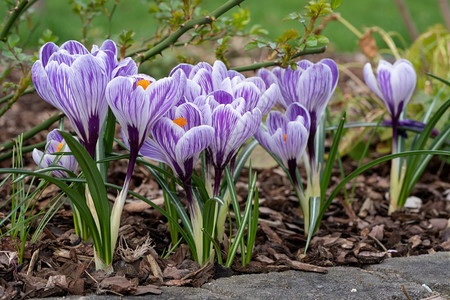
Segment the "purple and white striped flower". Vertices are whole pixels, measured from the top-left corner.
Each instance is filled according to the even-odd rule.
[[[140,152],[144,156],[151,159],[165,163],[170,166],[185,185],[190,186],[190,182],[195,163],[198,159],[200,152],[210,145],[214,134],[214,129],[210,126],[205,124],[200,110],[194,103],[184,103],[176,108],[156,123],[152,130],[152,135],[153,139],[147,138]],[[185,192],[189,192],[188,186]]]
[[[44,152],[37,149],[34,149],[32,153],[32,157],[36,164],[41,168],[46,168],[50,166],[60,166],[72,172],[76,171],[78,167],[78,163],[73,155],[57,155],[53,153],[66,152],[71,152],[65,141],[56,129],[50,132],[47,137],[47,141]],[[51,171],[53,176],[63,178],[68,176],[67,172],[60,170]]]
[[[303,106],[297,103],[291,103],[284,114],[277,111],[273,111],[268,114],[266,121],[266,129],[262,125],[256,133],[255,137],[262,146],[281,159],[290,172],[293,179],[296,180],[295,172],[297,165],[305,150],[308,140],[310,125],[310,119],[309,114]]]
[[[130,147],[130,158],[127,172],[122,190],[116,199],[112,210],[111,217],[112,249],[114,249],[117,239],[121,216],[138,152],[149,134],[152,126],[168,112],[182,97],[186,79],[183,73],[179,71],[171,77],[161,79],[156,81],[150,76],[139,74],[126,77],[120,76],[112,80],[106,88],[106,99],[111,109],[116,117],[122,128],[122,133],[125,143]]]
[[[282,96],[280,103],[286,108],[292,103],[296,102],[304,106],[309,112],[311,120],[311,129],[317,128],[326,107],[337,85],[339,73],[336,63],[330,59],[323,59],[315,64],[307,60],[302,60],[297,63],[296,71],[289,67],[285,69],[278,67],[273,69],[273,73],[277,79],[281,90]],[[267,83],[274,79],[269,79],[260,75]]]
[[[380,60],[377,70],[377,77],[373,74],[371,63],[366,63],[363,70],[364,76],[366,83],[373,92],[377,94],[377,96],[383,100],[393,120],[399,120],[401,114],[408,103],[414,91],[416,84],[416,73],[412,64],[407,59],[401,59],[396,61],[393,65],[384,60]]]
[[[187,64],[181,64],[172,70],[171,74],[177,70],[182,70],[188,78],[184,100],[192,103],[199,95],[208,95],[216,91],[224,91],[236,97],[243,97],[247,103],[247,111],[257,107],[263,115],[267,113],[281,96],[281,92],[275,81],[270,84],[266,84],[261,78],[257,77],[246,78],[241,74],[235,71],[227,69],[224,63],[220,61],[216,61],[213,66],[205,62],[202,62],[194,66]]]
[[[224,169],[233,159],[244,142],[254,135],[260,125],[262,117],[261,111],[256,107],[247,111],[248,106],[245,99],[241,97],[236,97],[224,91],[215,91],[204,99],[211,110],[211,125],[215,131],[213,141],[207,149],[208,156],[210,157],[215,170],[216,183],[214,187],[214,196],[218,191],[218,182]]]
[[[307,109],[311,120],[310,127],[310,133],[308,143],[308,151],[312,164],[314,161],[314,140],[317,129],[327,105],[337,85],[339,73],[336,63],[330,59],[323,59],[315,64],[307,60],[298,61],[296,71],[289,67],[285,69],[278,67],[273,69],[272,72],[279,84],[282,96],[279,102],[286,108],[293,103],[299,103]],[[268,75],[266,71],[260,71],[258,75],[268,84],[274,80],[273,76]]]
[[[74,41],[68,41],[59,47],[52,43],[47,43],[40,49],[39,60],[35,62],[32,68],[32,79],[38,93],[43,99],[63,112],[70,120],[82,143],[93,158],[95,149],[101,128],[107,115],[108,107],[105,97],[105,87],[114,76],[134,74],[138,71],[135,64],[130,58],[118,63],[117,58],[117,49],[114,41],[106,40],[100,48],[95,45],[90,53],[81,43]]]

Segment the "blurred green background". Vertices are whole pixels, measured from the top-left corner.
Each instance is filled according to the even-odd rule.
[[[398,32],[407,42],[411,42],[396,6],[393,0],[343,0],[342,4],[337,11],[360,31],[365,27],[378,26],[385,30]],[[39,0],[34,6],[35,13],[33,21],[38,27],[34,29],[29,44],[30,48],[36,46],[39,37],[46,28],[50,29],[59,39],[58,43],[71,39],[81,39],[81,22],[78,16],[72,13],[68,0]],[[260,24],[269,31],[269,37],[273,38],[279,35],[286,29],[294,28],[302,32],[301,24],[296,21],[281,21],[285,16],[294,11],[301,11],[307,0],[247,0],[240,6],[244,8],[248,7],[251,13],[251,24]],[[115,13],[111,26],[112,38],[115,39],[122,30],[132,30],[136,32],[135,40],[144,39],[152,35],[155,24],[148,12],[148,6],[149,0],[121,0]],[[407,7],[415,22],[419,32],[425,32],[429,26],[438,23],[442,23],[442,17],[436,0],[406,0]],[[358,49],[356,36],[340,23],[335,21],[328,24],[323,34],[330,38],[331,44],[331,49],[342,52],[354,51]],[[99,15],[94,19],[88,35],[95,40],[103,40],[106,34],[107,18],[103,15]],[[211,10],[219,6],[223,1],[204,0],[202,7]],[[6,9],[5,0],[0,3],[0,14],[5,17]],[[112,6],[113,2],[109,0],[108,7]],[[234,9],[227,13],[233,13]],[[23,31],[29,31],[26,27]]]

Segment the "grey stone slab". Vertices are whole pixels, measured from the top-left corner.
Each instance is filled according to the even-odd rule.
[[[450,296],[450,252],[438,252],[433,254],[427,255],[414,256],[402,258],[389,259],[381,264],[367,266],[365,269],[382,274],[388,278],[394,278],[400,281],[413,282],[421,285],[425,284],[434,291]]]
[[[406,299],[401,287],[403,285],[413,299],[421,299],[434,295],[421,285],[425,284],[433,290],[440,293],[443,298],[450,296],[449,279],[449,270],[450,252],[412,257],[389,259],[380,264],[368,266],[364,268],[342,267],[329,268],[328,274],[323,274],[294,271],[290,271],[278,273],[240,275],[222,278],[206,284],[200,288],[178,287],[161,287],[163,295],[126,296],[125,298],[134,300],[151,299],[163,300],[168,299],[282,299],[392,299]],[[65,297],[70,300],[83,300],[87,299],[100,300],[117,300],[121,297],[106,295],[90,295]]]

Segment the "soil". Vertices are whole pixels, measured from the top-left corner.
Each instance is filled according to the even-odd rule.
[[[317,234],[313,237],[308,251],[304,254],[306,242],[300,208],[287,178],[279,167],[257,167],[260,202],[260,216],[255,247],[252,260],[247,266],[241,267],[239,255],[230,269],[217,265],[207,265],[202,268],[190,258],[186,245],[182,244],[166,260],[160,257],[170,248],[170,236],[166,220],[160,213],[133,199],[129,198],[122,217],[120,233],[122,237],[121,251],[116,251],[114,259],[114,273],[110,276],[95,270],[92,258],[93,252],[92,245],[81,241],[74,233],[71,208],[67,202],[52,219],[36,243],[26,242],[23,264],[17,264],[17,257],[11,257],[16,251],[16,242],[4,234],[0,240],[0,299],[17,299],[93,293],[110,293],[120,295],[154,293],[162,293],[158,286],[199,286],[216,278],[241,273],[262,273],[292,269],[325,273],[330,266],[359,266],[378,263],[388,257],[412,256],[450,250],[450,175],[448,165],[434,157],[411,194],[421,200],[421,205],[413,205],[388,216],[389,164],[383,164],[368,171],[357,178],[354,200],[347,205],[342,192],[328,209]],[[34,94],[22,97],[0,121],[0,141],[5,142],[52,116],[57,111]],[[131,189],[160,204],[163,196],[158,186],[144,168],[138,166],[133,175]],[[111,163],[108,181],[120,185],[125,177],[126,161]],[[12,208],[7,200],[11,194],[11,185],[5,183],[0,189],[0,219],[4,219]],[[38,201],[35,211],[40,211],[58,190],[50,186]],[[241,200],[246,198],[248,170],[244,169],[241,180],[236,187]],[[24,146],[34,144],[46,140],[46,130],[26,141]],[[347,174],[358,166],[355,161],[345,157],[342,163]],[[330,190],[340,182],[339,168],[334,168]],[[24,166],[28,169],[36,169],[28,152],[24,157]],[[0,162],[0,167],[11,167],[9,159]],[[111,189],[108,196],[112,201],[117,193]],[[372,150],[372,156],[369,160],[381,156]],[[8,226],[7,221],[1,228],[2,233]]]

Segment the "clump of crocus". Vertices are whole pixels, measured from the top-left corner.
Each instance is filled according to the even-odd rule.
[[[145,157],[164,163],[170,167],[181,181],[186,194],[193,232],[196,249],[197,259],[201,265],[203,262],[203,221],[198,199],[194,199],[192,189],[191,180],[195,165],[201,152],[210,145],[214,134],[214,129],[210,126],[205,124],[203,116],[198,107],[193,103],[188,102],[180,105],[171,110],[168,114],[156,123],[151,131],[153,139],[147,138],[140,152]]]
[[[67,146],[65,141],[56,129],[50,132],[47,137],[47,141],[44,152],[37,149],[33,149],[32,155],[33,159],[37,165],[41,168],[46,168],[52,166],[59,166],[64,168],[71,172],[76,172],[78,165],[77,161],[73,155],[59,155],[56,153],[70,152],[70,148]],[[63,178],[68,176],[68,172],[61,170],[56,170],[52,171],[52,176]]]
[[[140,74],[126,77],[120,76],[112,80],[108,85],[106,89],[106,96],[108,103],[121,126],[123,137],[130,150],[130,156],[128,168],[122,191],[117,197],[114,204],[111,215],[111,234],[112,250],[114,250],[117,240],[120,223],[120,219],[128,190],[129,185],[137,156],[141,148],[155,123],[165,115],[182,97],[186,82],[185,75],[180,71],[171,77],[155,80],[149,76]]]
[[[383,100],[391,116],[392,132],[392,154],[398,153],[398,146],[399,130],[398,128],[402,121],[402,114],[414,91],[416,84],[416,73],[411,63],[405,59],[401,59],[392,64],[383,60],[379,62],[377,70],[377,77],[373,74],[372,67],[368,62],[364,67],[364,76],[366,83],[372,91],[376,93],[378,97]],[[405,166],[401,166],[399,158],[392,159],[390,185],[390,198],[389,215],[398,208],[397,203],[405,172]]]
[[[286,116],[282,119],[280,114],[275,118],[268,119],[266,123],[269,133],[260,130],[257,137],[261,144],[285,163],[298,194],[304,217],[305,234],[309,234],[310,224],[316,224],[316,220],[310,220],[310,212],[311,202],[321,198],[321,166],[318,162],[317,151],[315,145],[316,133],[322,120],[325,109],[336,87],[339,73],[336,63],[330,59],[324,59],[315,64],[307,60],[302,60],[297,63],[295,69],[278,67],[270,71],[263,69],[258,72],[258,76],[264,80],[267,85],[277,81],[282,95],[279,100],[286,110]],[[304,192],[298,189],[299,185],[296,178],[295,171],[300,157],[292,157],[293,154],[301,155],[302,151],[300,145],[304,145],[304,140],[296,141],[295,148],[288,149],[291,156],[289,160],[286,152],[281,152],[289,148],[275,149],[273,144],[269,143],[268,135],[273,135],[273,139],[280,134],[275,135],[273,129],[282,128],[287,121],[293,122],[296,118],[296,114],[306,121],[303,126],[309,133],[306,143],[307,151],[305,156],[304,163],[307,173],[307,186]],[[274,120],[284,120],[282,124],[270,124]],[[298,137],[300,132],[290,137],[286,135],[286,142],[290,138]],[[288,129],[279,129],[282,133]],[[301,134],[302,138],[305,139],[305,134]],[[299,106],[292,106],[292,104],[299,104]]]
[[[116,43],[107,39],[100,48],[95,45],[90,53],[81,43],[74,41],[68,41],[59,47],[50,42],[45,44],[39,51],[39,60],[35,62],[32,68],[32,80],[39,95],[46,101],[64,113],[69,119],[82,144],[93,158],[94,157],[96,144],[108,110],[108,106],[105,96],[105,89],[110,80],[115,76],[136,74],[137,70],[136,64],[129,57],[118,64]]]

